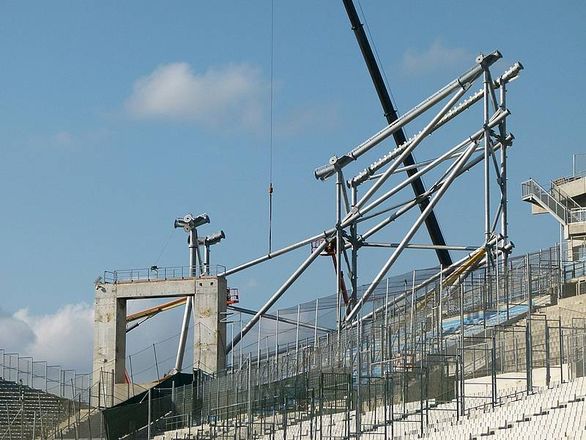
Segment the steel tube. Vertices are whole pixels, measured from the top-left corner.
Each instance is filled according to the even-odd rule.
[[[186,343],[189,329],[189,325],[193,303],[193,296],[187,296],[182,324],[180,337],[178,346],[174,371],[179,372],[181,371],[183,362]],[[195,278],[196,274],[196,266],[199,255],[199,249],[198,245],[197,232],[196,228],[189,229],[189,266],[190,276]],[[194,280],[194,289],[196,289],[196,283]]]
[[[444,99],[456,90],[464,86],[468,86],[478,78],[483,73],[483,65],[491,65],[503,56],[499,52],[495,51],[479,60],[478,64],[462,75],[448,84],[390,124],[352,150],[343,157],[348,157],[348,161],[339,161],[338,166],[343,167],[352,161],[357,159],[411,121]],[[333,163],[320,168],[315,171],[316,178],[324,180],[336,173]]]
[[[501,151],[500,190],[501,188],[501,232],[505,244],[508,244],[508,204],[507,161],[507,142],[505,141],[502,146]],[[510,317],[509,280],[508,279],[508,254],[503,254],[503,269],[506,309],[507,321]],[[505,81],[501,81],[502,84],[500,88],[500,109],[506,109],[506,95],[507,89]],[[502,124],[502,131],[506,133],[506,119]]]
[[[327,235],[321,235],[325,239],[285,282],[258,311],[242,329],[241,333],[235,337],[233,341],[231,341],[227,348],[226,353],[230,352],[235,345],[245,336],[258,321],[262,315],[266,313],[270,308],[286,291],[313,262],[321,253],[325,248],[327,244]]]
[[[346,317],[346,322],[351,321],[356,315],[364,303],[376,288],[389,269],[395,262],[411,239],[429,214],[445,193],[457,176],[459,171],[464,165],[474,150],[475,145],[471,145],[463,156],[459,160],[454,168],[448,176],[445,182],[426,208],[421,214],[402,240],[396,250],[387,261],[352,310]]]
[[[204,272],[202,272],[206,275],[209,275],[210,267],[210,248],[211,246],[209,244],[205,244],[204,247]]]
[[[337,314],[337,320],[336,318],[338,332],[340,331],[342,322],[341,313],[341,307],[340,302],[342,294],[341,278],[342,276],[342,250],[343,242],[341,221],[342,219],[342,208],[341,204],[343,180],[341,171],[337,171],[336,190],[336,266],[335,268],[336,274]]]
[[[441,246],[430,244],[408,244],[405,248],[430,250],[441,249],[459,251],[472,251],[477,249],[477,247],[469,246],[461,246],[449,245]],[[370,247],[385,248],[397,248],[399,245],[399,243],[375,243],[363,242],[362,246]]]
[[[296,321],[291,319],[282,317],[282,316],[265,313],[262,316],[263,318],[281,322],[293,325],[296,325]],[[237,306],[229,305],[228,309],[238,312],[241,312],[250,315],[256,315],[258,312],[254,310],[244,308]],[[316,328],[315,326],[310,324],[300,323],[300,327],[301,327],[313,330]],[[317,330],[323,332],[328,332],[332,329],[322,327],[317,327]]]
[[[437,123],[444,115],[463,95],[467,89],[464,85],[460,89],[439,112],[404,150],[395,161],[372,186],[368,190],[364,196],[357,202],[356,207],[358,210],[366,204],[366,203],[372,196],[386,181],[395,169],[399,167],[404,160],[421,142],[429,133]],[[420,175],[419,172],[413,175]]]
[[[420,167],[428,165],[433,162],[433,159],[416,163],[410,166],[406,167],[401,167],[395,170],[392,174],[398,174],[410,170],[419,169]],[[462,153],[454,153],[446,158],[442,161],[446,161],[452,159],[456,159],[460,157]],[[377,179],[382,176],[382,173],[378,174],[374,174],[369,177],[369,180]],[[478,148],[477,151],[481,151]]]
[[[489,90],[490,86],[489,81],[490,80],[487,68],[484,71],[484,106],[483,111],[484,115],[483,119],[484,129],[484,184],[485,206],[485,243],[489,242],[491,233],[490,212],[490,164],[489,160],[491,153],[491,146],[489,122]]]
[[[231,269],[229,269],[218,275],[221,276],[228,276],[273,258],[287,253],[300,248],[318,239],[322,238],[335,232],[335,228],[331,228],[321,233],[308,238],[296,243],[283,248],[276,251],[242,264]]]
[[[349,181],[349,185],[354,186],[358,185],[367,180],[370,176],[392,160],[399,154],[401,150],[407,146],[414,139],[411,139],[396,148],[380,158]],[[484,89],[482,89],[469,97],[459,105],[451,109],[435,126],[431,133],[438,129],[482,99],[484,95]],[[498,80],[494,81],[494,87],[499,88],[516,78],[523,66],[519,63],[515,63],[512,67],[501,76]],[[404,167],[395,172],[411,169],[408,167]]]
[[[417,206],[417,200],[413,200],[405,205],[401,208],[363,234],[362,233],[361,239],[366,239],[383,228],[387,225],[395,220],[415,206]]]
[[[358,282],[358,273],[357,275],[358,267],[358,226],[356,222],[350,226],[351,242],[352,247],[351,258],[351,282],[352,292],[350,302],[350,306],[354,306],[353,305],[357,298]],[[354,207],[357,200],[357,190],[356,186],[351,188],[352,202],[352,207]]]

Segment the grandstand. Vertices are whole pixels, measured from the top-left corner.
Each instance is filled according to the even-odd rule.
[[[517,62],[498,76],[489,71],[502,56],[498,51],[478,56],[473,67],[400,116],[385,110],[389,124],[344,155],[334,156],[313,174],[323,182],[335,176],[336,222],[331,228],[231,268],[210,265],[210,247],[225,237],[223,231],[202,237],[196,229],[210,222],[207,214],[177,218],[173,225],[188,232],[189,266],[106,271],[95,283],[93,372],[82,374],[1,350],[0,413],[0,439],[199,439],[204,440],[369,439],[586,438],[586,174],[556,181],[548,191],[532,180],[523,183],[522,199],[532,204],[534,213],[551,213],[565,232],[559,245],[516,257],[508,233],[507,151],[514,139],[507,129],[506,89],[524,68]],[[478,165],[483,164],[482,240],[458,245],[446,244],[432,211],[452,184]],[[257,311],[240,307],[238,293],[227,285],[231,275],[293,251],[309,248],[310,252]],[[159,343],[178,342],[173,364],[160,363],[154,343],[150,348],[127,354],[127,333],[157,314],[181,305],[185,308],[178,334]],[[322,256],[333,262],[335,293],[274,311],[273,307],[309,266]],[[436,147],[417,163],[410,153],[437,131],[479,103],[484,105],[475,131],[453,130],[461,139],[443,152]],[[400,274],[394,265],[405,249],[434,251],[439,265]],[[392,136],[397,146],[346,180],[351,164]],[[375,277],[360,287],[358,271],[373,261],[357,256],[374,248],[386,248],[390,253],[380,267],[368,267]],[[374,241],[372,237],[407,213],[412,214],[403,237],[397,243]],[[173,299],[133,314],[126,313],[129,300]],[[426,116],[422,129],[406,140],[403,127]],[[431,244],[410,242],[425,224]],[[426,190],[421,179],[425,175],[435,182]],[[476,81],[483,88],[464,97]],[[454,262],[450,253],[463,252],[464,257]],[[184,362],[185,353],[191,350],[193,363]],[[410,185],[416,194],[404,195]],[[190,328],[194,337],[188,345]]]
[[[586,300],[574,294],[560,297],[563,287],[573,282],[561,283],[557,250],[553,249],[511,259],[508,280],[500,291],[509,293],[509,317],[503,306],[489,318],[479,315],[474,298],[483,284],[464,283],[459,291],[464,304],[463,327],[453,324],[452,314],[460,315],[459,306],[445,311],[443,341],[437,341],[436,325],[428,317],[434,307],[427,295],[421,295],[415,306],[421,315],[411,327],[410,300],[399,300],[392,312],[373,314],[359,325],[313,338],[298,340],[275,348],[263,342],[245,355],[234,357],[235,363],[214,375],[196,375],[192,384],[176,388],[168,411],[153,418],[150,426],[151,434],[169,438],[231,439],[236,438],[387,438],[393,435],[397,438],[450,438],[483,436],[493,430],[506,438],[508,430],[518,429],[517,407],[527,407],[526,417],[537,423],[555,417],[556,424],[550,429],[579,438],[584,428],[579,418],[571,424],[563,417],[570,411],[581,413],[583,406]],[[442,286],[437,279],[434,284],[418,287],[428,293]],[[472,276],[485,280],[483,269],[477,269]],[[161,396],[152,397],[151,406],[160,405]],[[309,310],[317,303],[328,304],[325,299],[303,306]],[[572,276],[585,273],[573,264]],[[399,299],[404,291],[397,289],[391,293]],[[370,307],[376,311],[379,299],[375,297]],[[506,303],[505,298],[497,297],[494,302]],[[512,419],[501,420],[510,410]],[[528,315],[529,303],[533,313]]]
[[[419,271],[414,288],[402,282],[409,274],[390,279],[385,288],[373,295],[364,314],[370,317],[342,330],[319,334],[306,328],[309,338],[298,332],[295,341],[267,341],[271,328],[254,336],[262,342],[232,357],[228,368],[215,374],[184,374],[179,382],[176,375],[150,389],[128,384],[126,392],[103,387],[108,382],[89,384],[90,377],[14,354],[2,352],[0,425],[4,438],[141,438],[158,435],[168,438],[378,438],[419,438],[480,438],[491,432],[502,438],[520,430],[528,434],[529,428],[577,439],[583,434],[584,384],[586,341],[586,304],[578,283],[586,273],[585,263],[573,262],[560,272],[558,247],[510,259],[508,275],[500,278],[492,312],[483,314],[478,299],[487,279],[484,267],[469,273],[470,282],[462,282],[454,299],[445,291],[441,321],[432,319],[439,309],[434,293],[444,288],[439,278],[426,282],[435,270]],[[298,308],[320,312],[301,315],[307,328],[326,324],[335,302],[321,297]],[[137,422],[120,436],[108,437],[109,421],[123,418]],[[299,325],[280,323],[282,333]],[[406,292],[415,292],[413,304]],[[536,427],[546,423],[550,432]],[[567,414],[577,415],[571,424]],[[393,307],[380,307],[393,302]]]

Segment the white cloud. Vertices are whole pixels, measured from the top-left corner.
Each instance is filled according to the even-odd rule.
[[[11,316],[5,314],[0,317],[0,347],[10,351],[18,352],[22,356],[31,356],[36,360],[44,360],[51,364],[58,364],[64,367],[76,369],[80,372],[87,372],[91,370],[93,320],[93,308],[85,304],[70,304],[62,307],[54,313],[50,314],[32,315],[28,309],[20,309]]]
[[[22,347],[28,346],[35,341],[36,336],[28,324],[19,319],[14,316],[3,314],[0,317],[0,348],[1,348],[11,351],[18,350]]]
[[[441,40],[435,40],[428,49],[420,52],[410,49],[407,50],[403,57],[402,64],[404,70],[410,74],[424,74],[439,71],[448,68],[458,66],[467,61],[473,62],[474,58],[467,50],[460,48],[450,48],[445,46]]]
[[[10,315],[0,310],[0,349],[17,353],[21,356],[32,356],[35,361],[45,361],[49,364],[74,369],[79,373],[89,373],[92,369],[94,309],[85,303],[64,305],[54,313],[40,314],[31,314],[29,309],[23,308]],[[151,344],[156,343],[157,361],[162,373],[169,371],[174,364],[183,313],[183,307],[166,312],[144,323],[127,335],[127,356],[132,355],[132,365],[138,379],[152,380],[156,371],[154,367],[155,360]],[[142,300],[128,302],[128,309],[130,313],[161,303],[161,300]],[[189,351],[185,358],[186,365],[190,363],[191,355]],[[142,377],[138,372],[146,370]]]
[[[204,72],[195,72],[188,63],[179,62],[159,66],[151,73],[135,81],[132,94],[126,101],[126,109],[136,118],[182,120],[188,120],[213,128],[237,127],[252,130],[258,130],[263,122],[263,110],[262,101],[267,89],[266,83],[262,80],[259,69],[245,64],[237,64],[216,68],[210,68]]]

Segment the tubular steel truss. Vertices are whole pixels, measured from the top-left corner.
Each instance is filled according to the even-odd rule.
[[[510,113],[506,104],[507,84],[516,78],[524,66],[517,62],[495,80],[490,69],[503,56],[497,51],[487,55],[479,55],[473,67],[345,154],[331,157],[327,165],[315,169],[316,180],[334,180],[336,201],[336,223],[330,229],[225,271],[221,275],[228,276],[292,251],[312,244],[312,252],[243,327],[228,345],[227,352],[231,351],[319,256],[325,254],[332,256],[336,270],[335,283],[338,301],[337,316],[338,333],[342,327],[353,326],[360,317],[363,306],[392,268],[406,248],[475,251],[450,266],[443,266],[437,276],[451,276],[452,284],[456,285],[471,270],[480,265],[486,265],[488,272],[495,270],[500,258],[504,269],[512,246],[509,240],[507,226],[507,151],[515,137],[507,131],[506,121]],[[480,245],[451,246],[444,244],[413,244],[411,240],[455,181],[464,173],[481,163],[484,170],[484,236]],[[453,121],[477,103],[482,103],[482,119],[477,129],[469,133],[451,148],[415,163],[407,160],[415,150],[419,151],[430,136]],[[411,123],[421,121],[424,125],[420,131],[349,178],[344,175],[353,164]],[[358,254],[361,248],[388,247],[393,251],[359,297]],[[428,200],[408,231],[398,243],[381,243],[370,241],[375,235],[421,204],[422,199]],[[402,190],[425,176],[435,175],[435,181],[425,192],[405,200],[397,199]],[[408,170],[407,177],[394,186],[387,185],[391,176]],[[491,195],[494,180],[500,197],[497,206],[491,206]],[[347,295],[343,272],[345,264],[349,273],[351,294]],[[482,82],[482,88],[464,99],[464,95],[478,82]]]

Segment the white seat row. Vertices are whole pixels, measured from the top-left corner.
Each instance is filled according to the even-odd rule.
[[[549,389],[545,388],[532,395],[518,395],[514,398],[502,399],[503,405],[493,408],[487,405],[490,401],[482,396],[468,397],[466,401],[468,415],[456,421],[456,402],[451,402],[435,406],[428,413],[430,424],[425,427],[424,438],[440,440],[477,438],[528,440],[555,439],[586,439],[586,378],[580,378],[568,383],[560,384]],[[312,437],[317,438],[316,429],[321,426],[321,439],[341,439],[348,436],[348,425],[353,433],[356,422],[354,412],[349,413],[341,412],[325,415],[320,419],[298,421],[291,420],[285,431],[287,440],[293,440]],[[420,402],[410,402],[405,405],[407,416],[395,421],[393,428],[396,439],[420,439]],[[390,435],[390,428],[380,425],[384,420],[384,406],[362,413],[361,420],[364,431],[360,438],[365,439],[382,439]],[[171,440],[187,438],[189,432],[193,438],[197,429],[201,432],[210,432],[213,428],[205,425],[195,428],[169,431],[164,435],[156,437],[157,440]],[[282,428],[274,432],[263,435],[258,431],[256,438],[267,440],[284,440],[285,433]],[[395,415],[403,414],[403,405],[394,405],[393,410]],[[387,420],[390,416],[390,406],[387,410]],[[270,425],[275,421],[271,419],[266,425]]]

